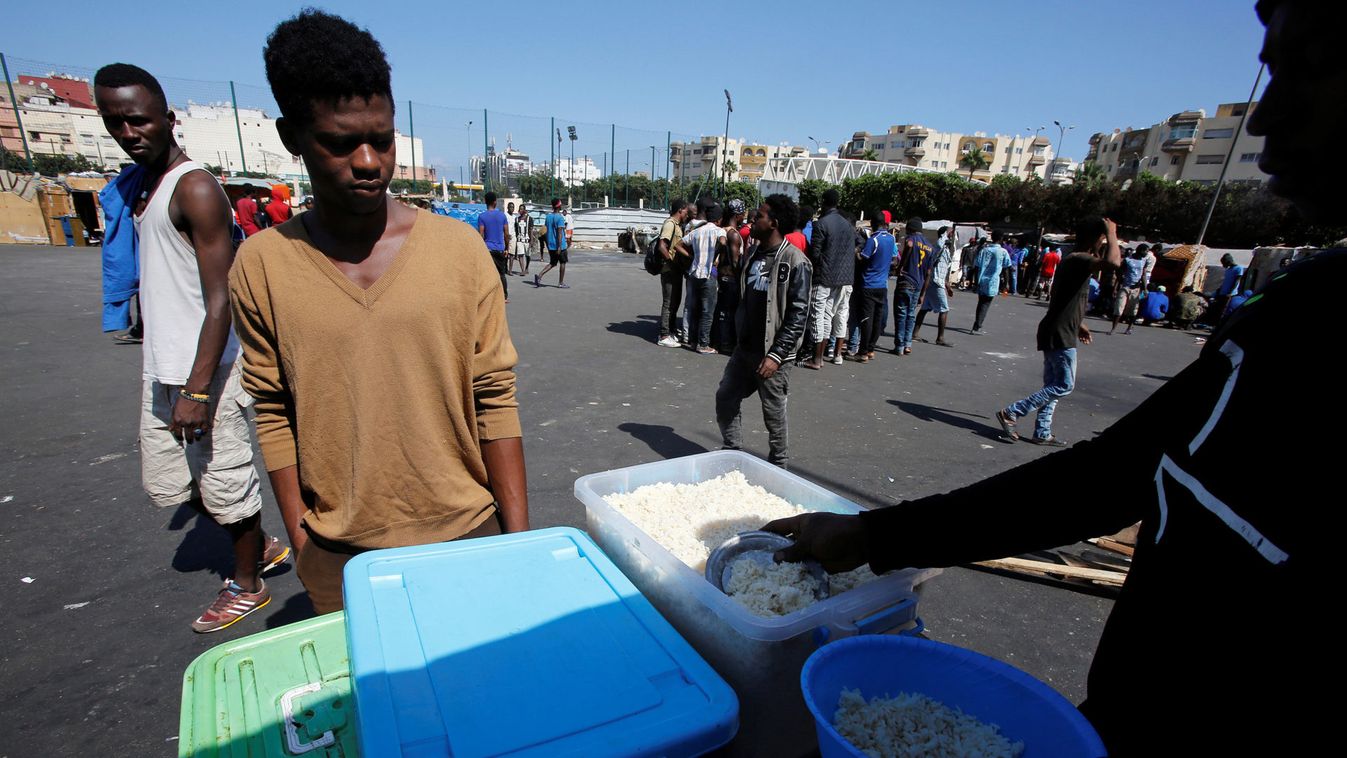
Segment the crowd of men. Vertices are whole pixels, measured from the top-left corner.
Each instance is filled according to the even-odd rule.
[[[1045,548],[1142,524],[1131,572],[1100,641],[1083,710],[1114,754],[1316,752],[1334,701],[1306,684],[1303,672],[1331,662],[1331,627],[1312,618],[1329,594],[1336,513],[1286,498],[1288,480],[1312,493],[1337,457],[1318,409],[1295,409],[1310,393],[1284,393],[1289,379],[1328,374],[1330,357],[1304,323],[1330,322],[1347,252],[1330,249],[1275,274],[1256,295],[1243,289],[1244,270],[1226,256],[1222,283],[1210,302],[1149,289],[1154,249],[1125,250],[1108,218],[1082,218],[1071,252],[1026,248],[998,230],[959,251],[949,228],[928,242],[920,219],[907,220],[900,243],[882,209],[860,231],[829,191],[818,216],[777,193],[752,211],[735,201],[676,202],[660,233],[661,345],[731,353],[715,396],[715,412],[727,449],[740,447],[742,400],[760,395],[773,463],[788,465],[786,398],[791,367],[872,361],[893,277],[894,354],[909,357],[925,313],[937,312],[940,344],[955,284],[978,294],[971,334],[985,333],[992,304],[1001,293],[1048,298],[1036,335],[1045,387],[995,414],[1007,439],[1019,439],[1016,421],[1037,412],[1033,441],[1053,447],[1052,409],[1074,386],[1077,346],[1092,342],[1084,319],[1091,296],[1113,324],[1159,318],[1217,326],[1197,359],[1123,420],[1088,441],[955,491],[853,516],[810,513],[765,526],[795,539],[781,559],[816,558],[829,570],[949,566]],[[106,128],[135,163],[104,190],[104,328],[126,328],[138,286],[145,322],[140,443],[144,488],[155,505],[194,507],[229,533],[235,570],[191,626],[200,633],[226,628],[271,602],[264,574],[290,558],[291,549],[260,528],[260,481],[253,464],[253,425],[302,582],[319,613],[342,608],[342,567],[359,552],[530,529],[511,340],[504,309],[510,240],[520,240],[518,217],[490,215],[476,230],[399,204],[386,193],[396,163],[390,70],[383,49],[366,30],[311,8],[277,26],[263,53],[283,143],[309,167],[317,201],[312,210],[243,238],[257,203],[231,203],[217,180],[176,145],[173,114],[158,80],[139,67],[112,63],[95,75],[95,97]],[[1257,11],[1267,30],[1262,54],[1273,74],[1248,130],[1265,139],[1271,186],[1317,223],[1343,223],[1344,189],[1314,153],[1346,116],[1347,67],[1334,53],[1345,10],[1339,4],[1262,0]],[[1251,601],[1285,601],[1296,640],[1267,642],[1232,626]],[[563,287],[569,232],[557,200],[545,226],[549,262],[533,283],[556,267]],[[1274,433],[1276,476],[1242,476],[1230,466],[1257,460],[1259,419]]]

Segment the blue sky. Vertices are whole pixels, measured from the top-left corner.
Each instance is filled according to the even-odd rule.
[[[724,130],[724,88],[735,96],[730,134],[766,143],[809,144],[809,135],[836,144],[858,130],[881,132],[894,123],[919,123],[941,130],[1014,134],[1045,125],[1056,144],[1055,119],[1073,125],[1063,152],[1079,160],[1093,131],[1147,126],[1181,110],[1246,99],[1256,71],[1262,31],[1249,0],[1133,0],[1127,3],[1069,0],[820,3],[793,1],[679,7],[723,14],[704,23],[668,16],[669,3],[484,3],[329,0],[318,5],[371,29],[391,56],[395,98],[463,110],[419,109],[415,115],[432,161],[456,166],[470,147],[480,152],[481,132],[470,143],[465,119],[482,109],[584,122],[650,130],[650,134],[620,131],[618,153],[635,146],[631,170],[650,161],[648,147],[665,129],[686,135],[717,134]],[[271,2],[184,2],[158,17],[147,9],[119,14],[114,4],[75,1],[61,4],[61,21],[53,22],[52,7],[30,1],[7,9],[0,50],[13,57],[92,68],[115,59],[138,63],[160,76],[265,86],[261,50],[268,31],[300,6]],[[503,144],[505,130],[526,131],[532,138],[515,137],[527,149],[546,154],[547,121],[499,117],[490,131]],[[608,150],[609,136],[603,128],[586,126],[579,152]]]

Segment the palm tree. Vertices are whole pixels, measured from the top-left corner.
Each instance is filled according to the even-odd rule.
[[[867,148],[860,157],[861,160],[872,161],[878,161],[879,158],[878,154],[874,148]]]
[[[972,180],[973,173],[987,168],[990,164],[988,157],[982,149],[976,146],[973,146],[962,155],[959,161],[959,165],[969,170],[969,174],[968,178]]]
[[[1106,179],[1105,173],[1103,167],[1094,162],[1087,162],[1080,165],[1076,171],[1075,182],[1086,186],[1096,186],[1103,183]]]

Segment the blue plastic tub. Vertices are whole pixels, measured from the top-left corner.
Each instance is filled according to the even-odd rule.
[[[367,552],[352,559],[344,570],[344,593],[360,748],[363,758],[471,756],[684,756],[703,754],[727,743],[737,730],[738,701],[733,691],[672,628],[587,536],[575,529],[555,528],[465,541]]]
[[[1102,742],[1085,717],[1054,689],[1008,664],[959,647],[923,639],[889,636],[863,636],[839,640],[816,651],[805,664],[801,676],[804,699],[816,722],[820,750],[824,758],[865,758],[863,754],[844,739],[831,725],[842,689],[857,689],[867,700],[879,696],[895,696],[900,692],[917,692],[996,726],[1009,740],[1024,742],[1023,758],[1095,758],[1107,754]]]

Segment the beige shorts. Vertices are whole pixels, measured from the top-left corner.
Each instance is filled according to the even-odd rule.
[[[152,503],[160,507],[176,507],[198,496],[209,514],[220,524],[234,523],[258,513],[261,507],[260,482],[253,460],[251,413],[252,398],[243,391],[240,382],[241,361],[218,367],[209,391],[214,407],[214,428],[200,441],[189,445],[174,438],[168,428],[178,390],[150,379],[144,379],[139,439],[141,451],[143,486]]]

